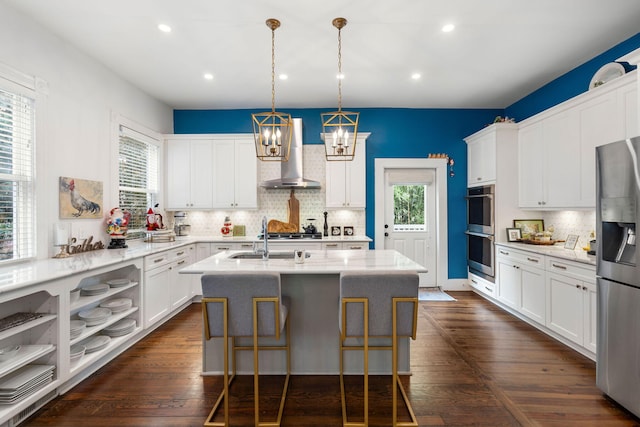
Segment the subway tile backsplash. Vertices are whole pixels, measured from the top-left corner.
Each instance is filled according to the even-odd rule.
[[[324,218],[323,212],[328,211],[328,226],[353,226],[356,235],[364,235],[366,231],[366,218],[364,210],[325,210],[325,172],[324,145],[303,145],[303,176],[308,179],[319,181],[322,185],[320,189],[306,190],[295,190],[295,197],[299,200],[300,208],[300,226],[307,225],[309,217],[315,219],[314,223],[319,232],[323,231]],[[270,219],[275,219],[286,222],[288,218],[288,202],[290,195],[290,190],[282,189],[265,189],[258,186],[258,210],[232,210],[188,211],[186,222],[191,224],[191,235],[214,236],[220,235],[220,229],[223,225],[225,216],[230,216],[232,224],[245,224],[247,236],[254,236],[259,233],[263,215]],[[276,162],[264,162],[258,161],[258,178],[260,182],[280,177],[280,164]],[[173,224],[173,212],[167,212],[170,220],[169,224]]]
[[[565,240],[568,234],[576,234],[580,236],[575,250],[588,246],[590,240],[591,232],[595,233],[596,219],[595,209],[587,211],[554,211],[542,212],[538,217],[542,217],[546,229],[553,226],[554,230],[552,238],[556,240]]]

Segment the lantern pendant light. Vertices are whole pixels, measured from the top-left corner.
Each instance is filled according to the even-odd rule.
[[[266,19],[266,25],[271,29],[272,35],[272,41],[271,46],[272,50],[271,61],[271,93],[272,97],[271,112],[256,113],[252,114],[252,120],[256,151],[257,156],[260,160],[267,161],[275,161],[286,162],[289,158],[291,143],[293,124],[290,114],[275,111],[275,30],[280,27],[280,22],[276,19]]]
[[[341,39],[341,30],[347,23],[346,18],[336,18],[331,22],[338,30],[338,110],[336,111],[321,114],[326,157],[327,161],[349,161],[353,160],[356,148],[359,113],[355,112],[342,111],[342,81],[343,77],[342,70]]]

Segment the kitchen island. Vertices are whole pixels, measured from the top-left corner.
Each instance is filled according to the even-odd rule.
[[[291,374],[339,374],[339,331],[338,327],[339,303],[339,276],[342,271],[405,271],[426,272],[423,267],[396,251],[390,250],[355,251],[344,250],[324,251],[307,251],[309,257],[301,264],[296,264],[292,259],[238,259],[234,257],[247,252],[229,251],[214,255],[181,270],[180,274],[204,274],[208,272],[273,271],[281,273],[282,294],[291,300],[289,319],[291,330]],[[214,338],[203,343],[203,374],[221,374],[223,361],[222,339]],[[285,373],[284,357],[276,352],[268,352],[260,356],[260,373]],[[391,355],[389,351],[370,351],[369,364],[370,373],[391,373]],[[358,373],[362,371],[362,353],[354,351],[345,353],[345,373]],[[400,373],[409,373],[409,338],[401,338],[398,367]],[[238,373],[248,373],[252,372],[252,356],[250,352],[240,352],[238,356]],[[377,340],[371,339],[369,345],[375,345]]]

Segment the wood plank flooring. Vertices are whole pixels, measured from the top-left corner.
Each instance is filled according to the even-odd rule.
[[[456,302],[422,302],[420,307],[418,337],[412,344],[411,362],[413,375],[402,378],[421,426],[574,426],[639,426],[640,421],[604,396],[595,385],[595,363],[547,336],[470,292],[451,292]],[[83,427],[88,426],[201,426],[222,386],[219,377],[201,377],[201,330],[200,305],[194,304],[76,387],[51,402],[25,422],[25,426]],[[283,418],[283,426],[338,426],[342,424],[338,376],[292,376]],[[238,377],[232,386],[231,426],[253,426],[252,377]],[[370,426],[389,426],[391,413],[389,377],[374,377],[371,382]],[[282,376],[261,378],[261,410],[263,421],[275,414]],[[347,385],[350,420],[358,420],[362,406],[361,377],[348,377]],[[399,410],[402,419],[407,420],[406,410]]]

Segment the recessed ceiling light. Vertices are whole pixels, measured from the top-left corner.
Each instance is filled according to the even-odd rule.
[[[288,75],[286,74],[280,74],[279,77],[280,80],[286,80],[288,79]]]
[[[421,74],[416,72],[411,75],[411,78],[414,80],[419,80],[421,78]]]
[[[342,73],[339,74],[338,75],[337,73],[336,78],[341,80],[345,78],[345,75]]]
[[[206,73],[203,75],[204,79],[209,80],[213,80],[214,78],[213,74],[209,73]]]
[[[163,32],[167,33],[171,32],[171,28],[169,25],[165,24],[159,24],[158,27],[159,30]]]
[[[442,29],[443,32],[450,32],[454,30],[455,29],[455,25],[453,24],[447,24],[443,26]]]

